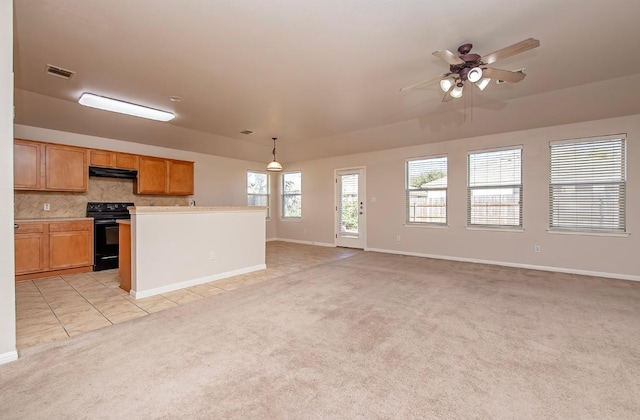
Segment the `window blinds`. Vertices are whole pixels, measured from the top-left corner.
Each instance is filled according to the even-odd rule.
[[[550,205],[549,220],[550,229],[557,230],[622,233],[626,231],[625,221],[626,179],[626,164],[625,135],[617,138],[597,139],[569,142],[550,143],[550,177],[549,200]]]

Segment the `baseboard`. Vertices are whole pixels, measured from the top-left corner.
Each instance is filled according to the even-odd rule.
[[[18,359],[18,353],[16,349],[12,351],[0,354],[0,364],[8,363],[14,361]]]
[[[527,269],[582,275],[634,281],[640,281],[640,276],[630,275],[615,273],[601,272],[549,266],[515,263],[500,261],[486,260],[458,257],[419,253],[384,249],[370,248],[366,248],[365,251],[377,252],[411,256],[423,257],[437,259],[465,262],[502,266]]]
[[[267,242],[277,241],[280,240],[276,237],[277,238],[267,238],[266,241]]]
[[[230,277],[248,273],[264,269],[266,269],[266,264],[260,264],[240,269],[217,274],[185,281],[142,291],[131,290],[130,295],[136,299],[144,298],[181,289],[215,281]]]
[[[328,243],[311,241],[307,241],[290,239],[279,238],[275,238],[271,240],[293,243],[309,245],[321,246],[326,247],[335,247],[337,246],[333,243]]]

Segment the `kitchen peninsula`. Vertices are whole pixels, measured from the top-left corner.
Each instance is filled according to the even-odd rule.
[[[181,206],[169,207],[149,206],[128,208],[131,214],[131,295],[135,298],[142,298],[250,272],[265,269],[265,229],[266,207],[193,207]]]

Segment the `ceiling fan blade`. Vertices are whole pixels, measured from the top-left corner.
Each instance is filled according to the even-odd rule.
[[[481,58],[481,61],[486,64],[491,64],[499,60],[504,59],[523,52],[536,48],[540,46],[540,41],[534,38],[530,38],[507,47],[498,50],[486,55]]]
[[[451,74],[449,73],[445,73],[445,74],[429,79],[404,87],[399,90],[399,92],[403,92],[414,89],[417,89],[429,84],[439,81],[443,78]]]
[[[483,68],[483,77],[491,79],[495,79],[513,83],[519,82],[525,78],[526,74],[522,72],[517,72],[492,68]]]
[[[452,52],[448,50],[439,50],[432,53],[435,56],[439,58],[445,62],[450,65],[455,65],[464,64],[464,61],[457,56],[457,55]]]

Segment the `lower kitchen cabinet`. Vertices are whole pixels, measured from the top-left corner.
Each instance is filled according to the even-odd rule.
[[[48,221],[17,221],[15,225],[15,252],[16,280],[25,280],[65,274],[91,271],[93,267],[93,220],[82,220]]]
[[[88,266],[93,264],[93,221],[76,221],[72,222],[49,223],[49,268],[54,270],[77,267]]]
[[[20,223],[15,225],[15,271],[16,275],[37,272],[41,272],[45,270],[45,260],[44,256],[45,246],[45,223]]]

